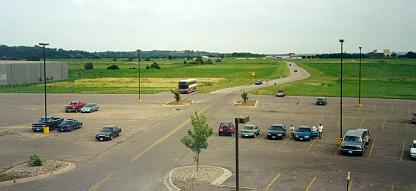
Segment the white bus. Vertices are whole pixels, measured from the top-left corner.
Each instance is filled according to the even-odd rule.
[[[188,80],[183,80],[179,81],[178,88],[180,93],[189,93],[193,92],[197,90],[197,81],[194,79],[186,79]]]

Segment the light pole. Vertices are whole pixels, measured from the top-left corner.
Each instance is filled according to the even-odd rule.
[[[238,128],[238,124],[240,123],[244,123],[242,124],[249,122],[249,117],[245,117],[241,116],[237,118],[235,118],[235,123],[236,127],[234,135],[235,135],[235,154],[236,170],[236,191],[239,191],[239,156],[239,147],[238,140],[239,136],[238,132],[239,132]]]
[[[359,47],[359,52],[360,50],[359,57],[359,101],[358,106],[359,108],[362,107],[361,100],[361,78],[362,72],[361,74],[362,62],[361,63],[362,55],[362,47]]]
[[[345,40],[341,39],[339,41],[341,45],[340,62],[340,135],[338,144],[340,145],[342,141],[342,126],[343,128],[342,117],[343,113],[342,106],[343,90],[342,92],[343,73],[343,45],[344,41]]]
[[[44,82],[44,106],[45,108],[44,107],[45,115],[45,126],[46,128],[47,114],[47,90],[46,83],[47,85],[46,68],[46,55],[45,50],[47,45],[48,47],[49,43],[39,43],[39,45],[43,46],[43,59],[44,65],[43,63],[44,68],[43,66],[44,72],[43,70],[44,78],[43,76]]]
[[[142,102],[141,97],[141,78],[140,63],[140,54],[141,50],[139,49],[137,49],[138,57],[138,65],[137,69],[138,73],[137,71],[137,75],[139,82],[139,98],[138,102],[140,103]]]

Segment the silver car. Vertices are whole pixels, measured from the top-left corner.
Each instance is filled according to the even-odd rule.
[[[98,111],[99,107],[98,108],[97,104],[93,103],[88,103],[83,107],[82,107],[80,111],[83,113],[90,113],[96,111]]]

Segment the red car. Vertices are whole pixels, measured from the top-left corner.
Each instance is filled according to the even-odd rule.
[[[235,132],[235,127],[233,123],[229,122],[224,122],[220,124],[218,132],[219,136],[232,136]]]
[[[67,105],[65,107],[65,112],[76,112],[80,111],[80,109],[86,105],[86,103],[81,101],[72,101]]]

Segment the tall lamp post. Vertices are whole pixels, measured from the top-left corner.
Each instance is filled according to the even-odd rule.
[[[47,85],[46,64],[46,52],[45,50],[47,45],[48,47],[49,43],[39,43],[40,46],[43,46],[43,59],[44,65],[43,63],[43,68],[44,72],[43,70],[44,87],[44,105],[45,109],[44,107],[45,115],[45,126],[46,128],[47,112],[47,90],[46,83]]]
[[[241,116],[237,118],[235,118],[235,124],[236,128],[235,133],[235,152],[236,172],[236,185],[235,187],[236,191],[239,191],[239,156],[239,147],[238,140],[239,136],[238,132],[239,132],[238,128],[238,124],[241,123],[243,124],[249,122],[249,117],[245,117]]]
[[[358,106],[359,108],[362,107],[361,100],[361,80],[362,72],[361,74],[362,62],[361,63],[362,55],[362,47],[359,47],[359,101]]]
[[[140,63],[140,54],[141,50],[139,49],[137,49],[138,57],[138,64],[137,71],[138,71],[137,75],[139,82],[139,98],[138,102],[140,103],[142,102],[141,97],[141,78]]]
[[[338,144],[340,145],[342,141],[342,127],[343,129],[342,117],[343,113],[342,104],[343,93],[342,89],[343,75],[343,45],[344,41],[345,40],[341,39],[339,41],[341,45],[340,62],[340,135]]]

